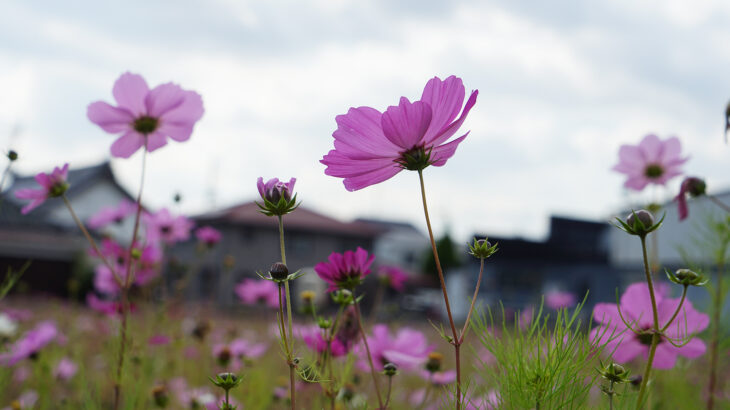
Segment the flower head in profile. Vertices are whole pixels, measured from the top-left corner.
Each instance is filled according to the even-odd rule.
[[[182,143],[190,138],[195,124],[202,116],[204,112],[201,96],[193,91],[188,91],[173,83],[162,84],[150,90],[144,78],[139,75],[127,72],[121,75],[114,84],[112,93],[118,106],[113,106],[101,100],[88,105],[87,114],[90,121],[98,125],[106,132],[121,135],[111,146],[111,154],[115,157],[128,158],[139,149],[144,147],[151,152],[167,144],[167,137]]]
[[[422,332],[406,327],[400,328],[395,335],[391,334],[386,324],[378,324],[373,327],[372,334],[367,336],[367,340],[376,370],[382,370],[385,363],[390,362],[396,365],[398,369],[406,371],[416,370],[425,364],[433,347]],[[361,359],[356,364],[364,371],[369,369],[369,364],[364,346],[358,345],[355,350],[356,355]]]
[[[263,205],[258,203],[257,204],[260,208],[261,212],[268,216],[280,216],[291,212],[297,208],[298,206],[294,189],[296,178],[291,178],[289,182],[285,182],[281,181],[277,178],[272,178],[265,182],[261,176],[257,181],[257,186],[260,196],[263,201]]]
[[[601,325],[591,331],[591,339],[600,344],[607,343],[606,352],[612,353],[613,360],[619,363],[625,363],[639,356],[647,358],[649,353],[652,335],[647,331],[653,327],[653,317],[648,284],[641,282],[630,285],[622,295],[620,301],[621,314],[625,320],[641,333],[637,334],[627,327],[620,315],[616,304],[597,303],[593,311],[593,319]],[[691,359],[701,356],[707,350],[704,342],[698,338],[694,337],[681,347],[674,346],[671,342],[678,345],[683,343],[690,336],[706,329],[710,323],[708,315],[696,311],[689,300],[685,300],[676,319],[665,331],[656,349],[653,367],[659,369],[671,369],[675,365],[678,354]],[[655,292],[660,327],[664,326],[672,316],[680,302],[680,298],[669,298],[667,287],[657,286]]]
[[[88,226],[93,229],[99,229],[111,224],[120,224],[127,217],[136,211],[136,204],[124,198],[117,206],[105,207],[100,210],[88,220]]]
[[[144,217],[147,229],[147,239],[151,242],[163,242],[167,244],[174,244],[174,243],[187,240],[190,236],[190,232],[194,224],[190,219],[182,215],[174,216],[170,213],[168,209],[164,208],[154,214],[145,214]]]
[[[398,292],[403,292],[405,289],[405,283],[409,277],[407,273],[401,269],[395,266],[381,266],[378,271],[377,275],[379,280],[386,285]]]
[[[342,178],[346,189],[350,191],[355,191],[391,178],[403,169],[419,171],[430,165],[443,166],[454,154],[458,145],[469,132],[454,140],[448,141],[459,129],[476,101],[478,91],[473,91],[464,106],[465,90],[461,78],[451,76],[443,80],[435,77],[428,81],[419,100],[412,102],[403,96],[397,106],[391,106],[383,113],[371,107],[352,108],[345,114],[336,117],[337,129],[334,133],[334,148],[319,161],[326,166],[325,174]]]
[[[45,321],[40,323],[34,328],[26,333],[23,337],[10,346],[6,352],[0,353],[0,365],[5,366],[11,366],[24,359],[34,357],[47,345],[58,338],[60,334],[55,324],[51,321]]]
[[[36,182],[42,187],[38,189],[20,189],[15,192],[15,196],[19,199],[30,200],[32,201],[21,209],[22,214],[26,214],[44,203],[47,198],[59,197],[63,195],[69,187],[67,180],[69,165],[67,162],[62,168],[56,167],[50,174],[42,173],[38,173],[35,177]]]
[[[247,305],[256,305],[263,304],[272,308],[278,308],[279,304],[279,289],[277,284],[273,282],[265,280],[247,278],[245,279],[235,287],[235,292],[241,301],[243,303]]]
[[[328,291],[333,291],[339,289],[343,289],[352,290],[356,286],[360,284],[364,278],[371,272],[370,267],[374,260],[375,255],[368,255],[368,252],[359,247],[354,251],[346,251],[342,253],[333,252],[328,258],[329,262],[320,262],[313,268],[320,278],[329,284]]]
[[[77,373],[78,367],[76,363],[70,359],[64,356],[57,364],[54,370],[54,375],[57,379],[65,381],[69,380]]]
[[[318,353],[324,353],[328,348],[328,342],[324,337],[321,329],[317,326],[301,326],[297,332],[299,336],[310,349]],[[341,357],[347,355],[353,346],[337,337],[334,337],[331,342],[330,351],[332,357]]]
[[[199,228],[195,231],[195,235],[199,242],[203,243],[208,247],[212,247],[216,245],[222,238],[221,232],[210,226],[206,226]]]
[[[622,145],[619,150],[619,163],[611,169],[624,174],[628,177],[624,184],[626,188],[641,191],[649,184],[664,185],[672,178],[682,174],[681,166],[687,161],[687,157],[681,157],[681,144],[678,138],[674,137],[662,140],[655,135],[649,134],[637,145]]]
[[[695,198],[706,194],[706,184],[704,180],[696,177],[686,177],[683,181],[680,187],[680,191],[674,199],[678,202],[678,210],[679,220],[681,221],[687,218],[689,214],[689,211],[687,203],[687,196]]]

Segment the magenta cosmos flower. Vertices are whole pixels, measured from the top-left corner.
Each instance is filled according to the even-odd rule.
[[[60,334],[55,324],[51,321],[45,321],[40,323],[34,328],[26,333],[22,338],[16,341],[13,345],[9,347],[7,352],[0,353],[0,365],[7,366],[11,366],[24,359],[34,357],[47,345],[58,338]]]
[[[545,296],[545,305],[550,308],[556,310],[558,309],[571,307],[576,304],[576,299],[575,295],[569,292],[557,291],[550,291]]]
[[[679,220],[681,221],[687,218],[689,214],[689,211],[687,201],[687,196],[694,197],[698,197],[704,195],[706,190],[706,184],[704,180],[696,177],[688,177],[683,180],[680,187],[680,191],[674,199],[677,201],[678,207],[678,212]]]
[[[38,173],[35,178],[36,182],[42,187],[39,189],[20,189],[15,192],[15,195],[18,199],[31,200],[29,204],[22,208],[22,214],[26,214],[41,205],[46,199],[63,195],[70,185],[67,183],[69,164],[67,163],[61,168],[55,167],[53,171],[49,174],[43,173]]]
[[[124,198],[117,206],[108,207],[104,207],[91,217],[88,219],[88,226],[93,229],[99,229],[111,224],[119,224],[127,217],[136,211],[136,204]]]
[[[655,135],[649,134],[637,145],[622,145],[619,150],[619,163],[613,167],[613,170],[627,175],[627,179],[624,184],[625,187],[638,191],[642,190],[649,184],[663,185],[672,178],[682,174],[681,167],[689,158],[681,158],[681,144],[678,138],[672,137],[666,140],[661,140]]]
[[[327,340],[323,337],[322,330],[317,326],[303,326],[298,329],[298,334],[308,347],[317,353],[322,353],[326,351],[328,346]],[[350,351],[351,345],[347,340],[335,336],[332,340],[330,348],[331,350],[332,357],[341,357],[346,355]]]
[[[209,247],[215,246],[223,238],[220,232],[214,228],[210,226],[205,226],[200,228],[195,231],[195,235],[198,240],[199,241]]]
[[[145,80],[139,75],[127,72],[121,75],[114,85],[112,92],[117,104],[116,107],[102,101],[94,102],[88,106],[87,115],[90,121],[98,125],[106,132],[121,135],[111,146],[111,154],[115,157],[127,158],[143,146],[151,152],[165,145],[168,137],[179,142],[187,141],[192,133],[194,125],[202,116],[204,112],[201,96],[195,92],[184,90],[178,85],[171,83],[162,84],[150,90]]]
[[[398,292],[403,292],[405,289],[405,283],[409,277],[407,273],[401,269],[395,266],[381,266],[378,272],[378,279]]]
[[[640,355],[647,359],[651,342],[651,336],[647,334],[636,334],[626,327],[619,314],[617,305],[608,303],[599,303],[594,307],[593,318],[601,325],[591,331],[591,338],[596,339],[598,335],[597,343],[607,343],[605,352],[612,353],[614,361],[625,363]],[[621,313],[626,321],[638,330],[647,330],[653,327],[653,316],[649,291],[645,282],[631,284],[623,294],[620,301]],[[707,328],[709,324],[709,316],[696,311],[689,300],[685,300],[680,312],[675,320],[664,333],[676,344],[681,345],[686,338]],[[679,348],[672,345],[664,336],[657,346],[653,367],[660,369],[671,369],[675,364],[678,355],[695,359],[705,353],[706,347],[703,341],[695,337],[685,345]],[[680,300],[679,298],[667,298],[667,287],[657,286],[655,294],[657,304],[660,327],[665,325],[676,309]]]
[[[187,240],[190,236],[190,232],[194,224],[190,219],[182,215],[174,216],[165,208],[154,214],[145,214],[144,218],[146,225],[147,240],[153,242],[163,242],[167,244],[174,244],[174,243]]]
[[[277,204],[282,197],[287,201],[290,201],[293,195],[296,178],[291,178],[289,182],[285,182],[281,181],[277,178],[272,178],[265,182],[263,181],[263,177],[259,177],[257,181],[257,188],[262,199],[268,200],[269,202]]]
[[[70,380],[76,373],[78,369],[77,364],[70,359],[64,356],[57,364],[54,370],[54,375],[57,379],[61,380],[66,381]]]
[[[327,291],[333,291],[339,289],[346,289],[351,290],[362,282],[363,278],[371,272],[370,267],[374,261],[375,255],[369,255],[363,248],[359,247],[354,251],[346,251],[342,254],[334,252],[328,258],[329,262],[320,262],[313,268],[320,278],[329,284]]]
[[[437,77],[429,80],[424,89],[420,100],[412,102],[405,97],[401,98],[399,105],[390,107],[383,113],[371,107],[350,108],[347,114],[336,116],[337,130],[333,133],[335,149],[330,151],[320,162],[327,166],[325,174],[342,178],[347,191],[355,191],[391,178],[403,169],[421,170],[429,165],[442,166],[455,152],[458,145],[469,134],[447,142],[458,130],[476,101],[478,91],[473,91],[462,110],[466,91],[460,78],[451,76],[443,81]]]
[[[248,278],[245,279],[235,287],[235,292],[243,304],[250,305],[264,304],[267,306],[273,308],[278,308],[279,304],[278,297],[279,299],[279,290],[276,283],[266,280],[252,279]]]
[[[426,362],[429,353],[433,350],[433,346],[429,344],[427,338],[422,332],[406,327],[400,328],[393,337],[389,331],[387,326],[383,324],[373,326],[372,335],[366,336],[374,364],[377,369],[382,369],[384,364],[388,362],[394,363],[400,371],[416,370]],[[359,358],[358,365],[363,371],[369,370],[369,364],[364,346],[358,345],[355,351]]]

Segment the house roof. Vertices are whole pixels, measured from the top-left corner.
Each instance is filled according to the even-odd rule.
[[[363,222],[343,222],[325,215],[300,206],[293,212],[284,218],[286,228],[305,231],[317,231],[350,236],[357,236],[374,237],[381,231]],[[199,215],[193,218],[199,222],[210,223],[227,223],[241,225],[276,228],[277,224],[276,218],[264,216],[255,202],[248,202],[239,205]]]
[[[415,232],[425,237],[425,234],[411,223],[398,221],[392,221],[376,219],[364,218],[357,218],[354,222],[362,223],[370,225],[382,231],[389,231],[395,229],[399,229],[410,230]]]

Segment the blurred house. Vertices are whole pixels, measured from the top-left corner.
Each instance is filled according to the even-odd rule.
[[[607,232],[612,227],[605,222],[587,221],[565,217],[553,216],[550,220],[550,229],[547,239],[542,241],[489,236],[490,243],[499,243],[499,251],[485,262],[485,269],[480,296],[484,305],[493,305],[501,301],[507,309],[521,309],[529,305],[539,305],[542,295],[552,291],[569,292],[576,296],[576,300],[581,300],[589,289],[589,305],[598,301],[612,300],[619,283],[616,269],[610,265]],[[467,271],[470,275],[469,286],[472,290],[476,282],[479,265],[477,260],[473,259]],[[476,234],[475,238],[484,238],[485,234]]]
[[[84,255],[88,247],[88,243],[79,230],[63,201],[57,198],[50,199],[26,215],[21,215],[21,209],[29,201],[16,199],[14,193],[19,189],[39,187],[33,176],[24,176],[13,174],[11,186],[2,193],[0,208],[0,271],[4,274],[6,266],[19,267],[28,260],[33,261],[29,269],[21,280],[21,286],[26,286],[36,291],[65,295],[75,262],[80,255]],[[119,185],[108,162],[93,166],[69,170],[68,179],[70,186],[66,194],[79,218],[85,221],[104,206],[115,206],[124,198],[132,200],[130,194]],[[112,227],[112,234],[131,236],[132,224]]]
[[[413,275],[420,273],[423,263],[423,255],[430,247],[430,241],[425,234],[410,223],[360,218],[354,222],[371,226],[380,233],[373,243],[373,251],[377,256],[377,264],[382,265],[394,265]]]
[[[222,232],[223,239],[201,263],[202,268],[193,285],[188,287],[191,298],[213,298],[217,303],[230,304],[234,302],[234,286],[244,278],[256,278],[256,272],[267,272],[272,263],[281,261],[277,218],[264,216],[253,201],[193,217],[198,226],[209,225]],[[306,289],[324,292],[325,285],[313,271],[314,265],[327,259],[332,252],[342,252],[360,247],[371,251],[380,231],[370,224],[359,222],[343,222],[300,206],[296,211],[283,217],[285,237],[287,264],[291,271],[302,269],[308,272],[294,283],[294,295]],[[175,253],[190,262],[194,255],[193,242],[177,246]],[[223,263],[227,259],[234,265],[229,269],[225,269]]]

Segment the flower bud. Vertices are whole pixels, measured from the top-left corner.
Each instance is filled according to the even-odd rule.
[[[485,239],[475,239],[473,243],[468,245],[469,249],[469,254],[479,259],[485,259],[489,257],[494,254],[497,250],[497,243],[493,247],[490,242]]]
[[[269,271],[271,278],[278,281],[282,281],[288,278],[289,272],[287,266],[281,262],[277,262],[272,265]]]
[[[302,301],[306,304],[312,304],[316,296],[316,292],[309,290],[305,290],[300,293],[300,297]]]
[[[440,370],[442,361],[443,359],[443,355],[437,352],[432,352],[428,354],[428,359],[425,365],[426,370],[431,373],[437,372]]]
[[[327,329],[331,327],[332,324],[330,320],[322,317],[319,317],[318,320],[318,324],[319,328],[323,329]]]
[[[18,154],[17,152],[13,150],[9,150],[7,154],[7,158],[12,162],[17,160],[18,158]]]
[[[156,406],[161,408],[165,408],[169,402],[169,397],[167,389],[164,385],[156,385],[152,390],[153,400]]]
[[[702,286],[708,282],[706,278],[699,274],[689,269],[679,269],[672,275],[667,269],[665,272],[668,278],[671,282],[685,286]]]
[[[602,377],[609,381],[613,383],[623,383],[629,381],[629,375],[630,371],[619,364],[612,362],[599,371]]]
[[[394,376],[397,372],[397,368],[395,364],[391,362],[389,362],[384,365],[384,374],[389,377],[390,377]]]
[[[215,379],[209,378],[213,384],[227,391],[237,386],[241,383],[242,379],[233,373],[227,372],[217,374]]]
[[[704,195],[706,192],[706,182],[700,178],[694,177],[688,177],[683,181],[682,185],[683,185],[682,189],[686,192],[692,197],[698,197]]]
[[[660,221],[655,223],[653,215],[647,210],[632,211],[634,212],[627,216],[625,221],[618,218],[616,218],[619,224],[617,227],[632,235],[639,236],[643,238],[648,234],[659,228],[664,220],[665,214]]]
[[[626,219],[628,225],[633,226],[637,223],[637,219],[642,223],[644,227],[651,227],[654,223],[654,219],[653,215],[649,212],[645,210],[640,210],[628,215]]]

